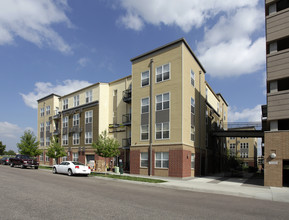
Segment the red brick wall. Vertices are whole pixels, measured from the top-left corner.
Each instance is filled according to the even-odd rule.
[[[169,153],[169,176],[174,177],[187,177],[191,176],[191,153],[190,151],[182,150],[170,150]]]
[[[80,153],[79,151],[79,157],[78,161],[81,163],[85,164],[85,153],[81,151]]]
[[[130,173],[133,174],[140,174],[140,151],[138,150],[131,150],[130,153]]]

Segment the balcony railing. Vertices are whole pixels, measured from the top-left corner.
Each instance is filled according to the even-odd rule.
[[[58,113],[51,118],[55,119],[60,119],[60,113]]]
[[[132,90],[130,89],[126,89],[128,90],[124,90],[123,93],[123,101],[127,103],[130,103],[131,101],[131,94]]]
[[[60,134],[60,130],[58,129],[56,129],[53,131],[53,135],[59,135]]]
[[[124,114],[122,117],[122,121],[123,125],[127,126],[131,125],[131,114]]]
[[[80,127],[76,126],[72,127],[69,129],[70,134],[71,133],[78,133],[82,132],[82,129]]]
[[[125,149],[129,149],[131,145],[131,138],[124,138],[126,139],[122,139],[122,148]]]

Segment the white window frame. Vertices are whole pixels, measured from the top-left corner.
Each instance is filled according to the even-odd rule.
[[[85,132],[85,144],[91,144],[92,142],[92,132]]]
[[[78,153],[73,153],[73,160],[74,162],[78,162],[79,158],[79,157]]]
[[[46,115],[50,115],[51,110],[50,106],[46,106]]]
[[[46,132],[50,132],[50,121],[47,121],[46,123],[46,127],[45,130],[46,128]]]
[[[195,115],[195,99],[191,97],[191,113]]]
[[[40,123],[40,132],[44,132],[44,123]]]
[[[164,122],[160,123],[156,123],[155,126],[155,139],[158,140],[163,140],[170,139],[170,122]],[[164,130],[164,124],[168,124],[168,130]],[[159,133],[161,133],[161,138],[157,138],[157,133],[161,132]],[[168,137],[165,137],[164,139],[164,132],[168,132]],[[159,131],[158,126],[160,126],[160,130]]]
[[[73,133],[73,145],[79,145],[79,141],[80,137],[79,133]]]
[[[155,74],[156,72],[155,82],[158,83],[165,81],[170,80],[171,67],[169,66],[171,66],[170,63],[169,63],[165,64],[161,66],[156,67]],[[167,73],[167,72],[164,72],[164,67],[166,66],[168,65],[168,77],[169,78],[165,79],[164,78],[165,73]],[[158,81],[158,76],[161,75],[161,79],[162,80]]]
[[[46,137],[46,141],[45,145],[48,146],[50,146],[50,137]]]
[[[150,85],[150,71],[145,71],[141,73],[141,87],[144,87]],[[144,82],[146,82],[148,83],[144,85]],[[146,74],[147,74],[147,76],[143,76]]]
[[[67,128],[68,126],[68,116],[67,116],[63,117],[63,119],[62,124],[63,128]]]
[[[143,168],[147,168],[148,167],[148,152],[141,152],[140,155],[140,167]],[[143,163],[147,164],[147,165],[143,165]]]
[[[155,168],[169,168],[169,152],[156,152],[155,155]],[[159,165],[161,166],[157,166],[157,162],[159,162],[159,160],[161,164]],[[164,162],[167,161],[167,166],[164,166]],[[160,159],[157,158],[157,155],[160,155]],[[165,155],[167,155],[167,159],[166,160]]]
[[[195,126],[191,126],[191,141],[193,141],[194,143],[195,139]]]
[[[191,153],[191,169],[195,169],[195,153]]]
[[[39,161],[43,161],[44,157],[43,156],[43,151],[39,156]]]
[[[90,90],[86,92],[86,103],[88,103],[92,102],[92,90]]]
[[[170,109],[170,94],[168,91],[167,93],[163,93],[163,94],[156,95],[155,107],[155,111],[160,111],[168,109]],[[168,102],[168,107],[164,108],[164,103],[165,103]],[[165,99],[165,96],[168,95],[168,99]],[[158,109],[158,106],[161,106],[161,109]]]
[[[65,157],[62,157],[62,162],[65,161],[67,161],[67,156],[63,156]]]
[[[45,112],[44,108],[41,108],[40,111],[40,117],[44,117]]]
[[[64,110],[68,109],[68,99],[64,99],[63,102],[63,107],[62,105],[63,109]]]
[[[62,137],[62,145],[68,145],[68,135],[67,134],[63,134]]]
[[[90,111],[86,111],[85,114],[85,124],[93,123],[92,122],[93,112],[91,109]]]
[[[74,103],[74,107],[79,106],[79,95],[75,95],[73,98],[74,102],[72,103]]]
[[[150,101],[149,103],[149,97],[145,97],[147,98],[142,98],[141,101],[141,114],[148,113],[149,113],[149,105]],[[143,109],[145,107],[147,107],[147,112],[144,112]],[[145,102],[145,106],[143,102],[146,101],[147,99],[147,105]]]
[[[75,114],[73,116],[73,126],[79,126],[79,113]]]
[[[195,74],[193,70],[191,68],[191,74],[190,72],[191,80],[191,84],[194,88],[195,86]]]
[[[50,160],[49,156],[45,155],[45,162],[51,162],[48,160]]]
[[[145,141],[149,140],[149,125],[147,124],[145,125],[141,125],[140,128],[140,135],[141,135],[140,139],[141,141]],[[143,134],[147,134],[147,139],[143,139]],[[144,132],[145,129],[142,127],[146,126],[147,128],[147,132]]]
[[[42,138],[44,137],[40,138],[40,146],[44,146],[44,138]]]

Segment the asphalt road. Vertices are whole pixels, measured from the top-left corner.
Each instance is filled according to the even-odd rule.
[[[289,214],[288,203],[283,203],[242,198],[203,193],[200,193],[157,187],[147,184],[138,184],[116,180],[91,177],[69,177],[65,175],[53,175],[50,171],[42,170],[13,168],[0,165],[0,220],[17,219],[25,220],[42,219],[135,219],[247,219],[288,219]]]

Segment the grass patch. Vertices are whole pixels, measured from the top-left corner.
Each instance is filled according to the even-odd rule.
[[[167,181],[157,179],[153,179],[140,177],[129,176],[117,175],[108,174],[96,173],[91,173],[90,176],[94,176],[110,178],[126,180],[133,181],[145,182],[152,183],[162,183]]]
[[[52,170],[52,167],[46,166],[39,166],[39,169],[43,169]]]

